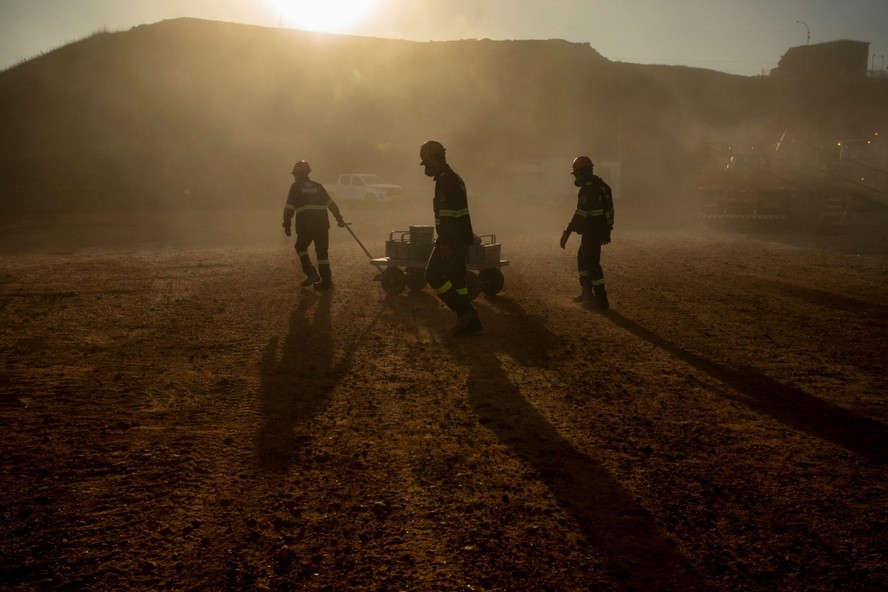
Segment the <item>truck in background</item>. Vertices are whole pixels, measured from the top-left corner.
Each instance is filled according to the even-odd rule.
[[[365,173],[342,173],[335,184],[325,184],[325,188],[337,203],[348,204],[359,204],[369,206],[398,202],[404,199],[404,189],[399,185],[388,182],[377,175]]]

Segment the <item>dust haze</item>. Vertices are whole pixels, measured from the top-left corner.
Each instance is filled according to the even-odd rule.
[[[101,33],[0,73],[0,104],[8,119],[0,135],[4,211],[31,210],[66,212],[142,207],[267,208],[283,202],[294,160],[310,160],[316,180],[331,184],[344,172],[372,172],[405,187],[407,195],[419,200],[429,192],[418,165],[417,147],[428,138],[444,142],[453,166],[466,179],[473,204],[483,200],[509,208],[531,204],[540,207],[534,217],[563,208],[573,193],[568,165],[579,153],[619,168],[598,167],[614,188],[618,202],[644,205],[669,213],[693,211],[692,177],[696,147],[703,142],[739,142],[755,136],[774,136],[789,127],[831,139],[833,133],[885,123],[878,107],[886,89],[858,88],[860,83],[796,89],[765,77],[747,78],[688,68],[646,66],[609,62],[588,45],[556,41],[469,41],[422,43],[317,34],[180,18],[116,33]],[[537,175],[530,187],[525,183],[528,170]]]
[[[429,590],[884,591],[888,586],[886,555],[888,393],[888,221],[881,202],[855,202],[847,234],[719,230],[701,224],[694,180],[702,144],[765,144],[788,133],[832,149],[837,137],[862,137],[885,125],[886,81],[850,78],[740,77],[704,70],[610,62],[589,45],[557,41],[465,41],[422,43],[339,36],[183,19],[92,36],[0,73],[0,299],[4,369],[0,379],[0,579],[4,590]],[[404,187],[404,202],[371,206],[339,203],[358,238],[379,258],[390,232],[432,222],[432,183],[419,168],[418,147],[431,138],[446,145],[448,161],[466,182],[475,233],[496,235],[506,260],[504,290],[474,300],[485,330],[469,340],[451,337],[452,315],[427,288],[387,295],[365,254],[343,228],[330,228],[334,291],[323,293],[296,285],[303,275],[280,222],[295,160],[309,160],[313,179],[331,186],[343,173],[373,173]],[[577,305],[576,236],[563,251],[557,241],[577,206],[570,162],[584,153],[615,192],[616,226],[602,258],[611,309],[604,311]]]

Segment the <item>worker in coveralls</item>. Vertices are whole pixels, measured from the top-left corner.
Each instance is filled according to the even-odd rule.
[[[292,172],[294,181],[290,188],[283,214],[283,226],[286,236],[291,236],[291,221],[295,215],[296,240],[295,249],[307,278],[300,285],[304,287],[313,285],[319,289],[332,289],[332,276],[328,254],[330,225],[327,210],[331,210],[340,228],[348,224],[342,217],[338,207],[321,184],[307,178],[311,170],[308,162],[301,160],[294,164]],[[318,266],[317,270],[312,264],[307,249],[314,242]]]
[[[609,307],[603,271],[600,264],[601,246],[609,243],[614,222],[614,209],[611,188],[598,176],[593,173],[594,164],[588,156],[579,156],[572,163],[572,173],[575,177],[574,184],[579,187],[577,208],[567,228],[563,233],[559,244],[563,250],[572,232],[576,232],[581,235],[581,243],[578,251],[577,262],[579,281],[582,291],[575,301],[593,303],[604,310]]]
[[[481,332],[482,326],[478,314],[471,302],[466,285],[466,256],[468,247],[474,243],[474,236],[468,207],[466,187],[462,179],[446,162],[445,149],[441,143],[431,140],[421,145],[420,156],[425,175],[433,178],[435,182],[433,205],[437,237],[427,264],[425,276],[429,284],[443,302],[457,314],[457,323],[453,330],[454,334],[469,334]]]

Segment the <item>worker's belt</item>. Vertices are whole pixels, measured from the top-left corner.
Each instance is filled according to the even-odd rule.
[[[309,205],[305,205],[294,209],[294,213],[296,214],[300,213],[304,211],[314,210],[318,210],[323,211],[327,209],[325,205],[317,205],[311,204]]]
[[[577,209],[575,214],[582,217],[597,216],[604,216],[604,209],[588,210]]]
[[[439,210],[438,215],[440,217],[444,217],[457,218],[469,215],[469,208],[465,208],[460,210]]]

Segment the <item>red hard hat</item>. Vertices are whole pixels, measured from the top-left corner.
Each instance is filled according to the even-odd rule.
[[[427,159],[438,154],[444,155],[445,151],[444,146],[439,142],[432,140],[430,140],[421,145],[420,152],[421,165],[423,165]]]
[[[301,161],[296,162],[293,167],[292,174],[300,173],[307,173],[311,172],[311,168],[308,162],[303,160],[299,160]]]
[[[592,161],[589,157],[585,156],[579,156],[575,158],[572,164],[572,173],[575,173],[580,170],[585,168],[594,166]]]

